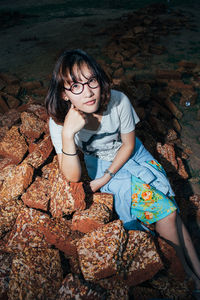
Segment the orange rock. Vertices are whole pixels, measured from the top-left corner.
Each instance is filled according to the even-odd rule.
[[[114,78],[118,78],[122,76],[124,73],[124,72],[123,68],[120,68],[116,70],[113,75]]]
[[[122,258],[122,250],[125,246],[126,241],[127,237],[121,221],[117,220],[103,226],[94,231],[88,233],[82,238],[77,242],[77,249],[81,270],[83,275],[86,280],[94,281],[116,274],[119,270],[122,263],[121,256]]]
[[[177,134],[175,130],[171,129],[169,129],[167,134],[166,137],[166,142],[168,142],[173,141],[177,139]]]
[[[124,274],[125,271],[126,276],[125,280],[121,279],[126,285],[131,286],[135,286],[147,280],[152,278],[159,270],[163,269],[163,264],[159,255],[155,244],[153,238],[149,233],[141,231],[136,230],[132,230],[128,232],[128,241],[125,249],[122,256],[123,266],[122,270]]]
[[[183,60],[178,62],[178,66],[181,67],[188,69],[194,69],[195,68],[197,64],[193,62]]]
[[[8,199],[1,197],[0,198],[0,206],[1,210],[0,225],[0,238],[2,239],[5,235],[7,233],[11,230],[19,213],[22,208],[22,203],[19,201],[14,200],[16,199]],[[3,244],[2,240],[1,241]]]
[[[1,72],[0,75],[0,79],[1,79],[5,82],[10,85],[13,84],[14,84],[14,85],[19,83],[20,82],[18,78],[14,75],[13,74],[5,73]]]
[[[186,171],[185,167],[181,158],[179,157],[177,157],[178,167],[178,173],[182,178],[187,179],[189,178],[189,176],[187,172]]]
[[[21,87],[29,91],[35,89],[41,88],[42,85],[40,81],[30,81],[24,82],[24,81],[20,83]]]
[[[169,81],[168,82],[168,87],[175,90],[180,92],[184,90],[194,90],[193,86],[189,84],[185,84],[182,80],[171,80]]]
[[[0,92],[1,94],[1,98],[3,98],[6,102],[9,108],[16,108],[21,104],[20,100],[13,96],[3,92]]]
[[[56,219],[50,219],[46,222],[40,222],[39,226],[39,230],[42,235],[42,233],[44,234],[44,238],[49,244],[53,245],[58,249],[63,252],[66,257],[72,257],[72,256],[76,257],[77,255],[77,249],[76,244],[78,240],[83,236],[72,232],[70,227],[69,225],[69,221],[64,219],[65,218],[58,218]]]
[[[52,246],[44,239],[44,235],[40,229],[41,224],[48,222],[50,218],[48,215],[36,210],[29,208],[24,207],[19,213],[17,217],[14,225],[11,232],[8,240],[6,246],[7,251],[12,252],[24,251],[25,247],[34,248],[40,248],[46,249]]]
[[[178,71],[174,70],[159,70],[159,68],[156,72],[156,77],[159,79],[170,79],[168,80],[175,79],[179,79],[181,78],[181,74]]]
[[[113,211],[113,203],[114,199],[113,198],[113,194],[105,193],[99,193],[97,192],[92,195],[92,201],[95,203],[102,204],[106,205],[109,209],[111,211]]]
[[[49,177],[52,171],[53,173],[53,170],[58,170],[59,168],[57,155],[55,155],[52,162],[48,164],[45,165],[42,169],[42,177],[45,177],[43,178],[49,179]]]
[[[23,112],[22,114],[21,112],[21,119],[22,123],[20,127],[20,132],[25,135],[25,136],[33,139],[34,138],[36,139],[40,137],[43,132],[44,132],[45,122],[37,117],[35,114],[27,112]]]
[[[20,90],[20,86],[17,84],[13,85],[7,85],[4,89],[3,91],[8,94],[12,95],[16,97],[19,95]]]
[[[34,181],[22,196],[21,199],[23,200],[24,204],[28,206],[29,207],[39,209],[46,211],[48,210],[48,206],[50,198],[50,197],[48,194],[49,185],[49,181],[44,178],[38,177],[36,177],[35,181]]]
[[[9,128],[14,125],[20,121],[20,113],[15,109],[9,109],[7,112],[0,116],[0,126],[8,126]]]
[[[24,138],[22,135],[20,135],[19,131],[17,126],[13,126],[9,131],[8,130],[0,143],[0,155],[11,158],[16,164],[21,162],[28,149],[28,147]]]
[[[0,171],[1,169],[0,173],[1,175],[2,171],[3,169],[8,166],[13,165],[11,166],[15,165],[13,160],[11,159],[13,158],[0,158]],[[0,174],[0,179],[1,181],[1,176]]]
[[[180,101],[180,104],[184,106],[193,106],[196,102],[198,97],[198,93],[194,91],[190,90],[184,90],[183,89],[182,94]]]
[[[2,126],[4,127],[0,127],[0,141],[1,141],[3,137],[4,137],[8,130],[8,127],[6,126]]]
[[[20,196],[29,185],[31,183],[33,175],[33,168],[29,165],[23,162],[19,165],[10,167],[10,171],[7,175],[3,182],[3,185],[0,191],[0,198],[9,199],[11,199]]]
[[[5,100],[0,93],[0,113],[4,113],[8,111],[9,109],[9,108]]]
[[[21,251],[18,252],[13,259],[12,263],[12,267],[10,275],[9,289],[8,296],[9,299],[20,299],[21,297],[24,299],[45,299],[51,300],[55,299],[58,291],[61,285],[63,278],[63,273],[61,265],[60,255],[58,250],[54,249],[50,249],[30,248],[26,247],[23,252]]]
[[[95,203],[93,204],[92,204],[90,208],[82,211],[76,212],[74,214],[72,220],[72,230],[77,230],[83,233],[87,233],[92,231],[102,226],[107,223],[108,223],[111,218],[111,212],[106,205],[99,203],[100,204]]]
[[[160,157],[161,163],[164,167],[165,169],[165,165],[168,171],[171,171],[178,170],[178,164],[176,158],[175,149],[174,151],[174,146],[170,144],[167,144],[161,145],[161,143],[157,143],[157,147],[156,147]],[[168,162],[170,163],[167,163]]]
[[[4,299],[8,299],[7,297],[9,281],[10,274],[11,268],[12,263],[13,255],[12,255],[8,253],[1,253],[0,251],[0,276],[1,280],[0,285],[0,297],[2,300]]]
[[[51,197],[50,204],[50,211],[54,218],[55,217],[60,217],[64,214],[68,215],[77,210],[81,210],[85,209],[86,205],[85,200],[85,194],[83,189],[82,182],[76,183],[71,183],[66,180],[64,176],[59,169],[52,169],[49,176],[50,184],[50,199]]]
[[[168,98],[166,99],[165,99],[164,103],[166,106],[176,118],[181,119],[183,115],[182,113],[172,101]]]
[[[48,135],[46,135],[43,140],[39,143],[34,145],[35,146],[30,149],[34,150],[25,158],[24,162],[29,164],[35,168],[37,168],[43,164],[49,156],[51,153],[53,149],[53,147],[50,136]]]
[[[106,296],[107,294],[105,290],[100,288],[100,287],[90,283],[90,285],[80,277],[69,272],[63,281],[61,286],[58,292],[56,299],[59,300],[67,299],[70,294],[70,299],[94,299],[99,300],[104,299],[108,299]]]

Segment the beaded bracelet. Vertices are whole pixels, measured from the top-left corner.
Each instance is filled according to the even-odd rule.
[[[108,173],[106,174],[109,174],[112,178],[116,175],[114,174],[107,169],[104,171],[104,174]]]
[[[77,155],[77,150],[76,153],[70,154],[63,151],[63,150],[62,148],[62,153],[68,156],[73,156]]]

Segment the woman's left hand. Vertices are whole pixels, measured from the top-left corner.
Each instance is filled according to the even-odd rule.
[[[101,177],[97,179],[91,181],[90,183],[90,187],[92,191],[92,192],[96,192],[97,191],[109,181],[104,175],[103,177]]]

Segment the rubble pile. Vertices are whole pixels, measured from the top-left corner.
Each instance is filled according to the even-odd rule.
[[[41,82],[37,81],[24,82],[12,74],[0,73],[0,241],[0,299],[117,299],[129,299],[131,294],[136,299],[144,299],[165,297],[190,298],[191,292],[182,267],[174,249],[162,239],[147,232],[125,230],[121,221],[117,219],[113,209],[113,195],[104,193],[87,193],[84,184],[89,179],[82,160],[83,170],[82,181],[78,183],[67,182],[59,170],[57,158],[49,135],[48,118],[44,106],[40,104],[46,94],[46,90]],[[199,215],[199,196],[195,195],[183,201],[182,186],[189,176],[185,167],[185,161],[189,156],[189,151],[181,143],[181,128],[179,121],[182,116],[181,105],[194,105],[197,100],[200,76],[199,66],[186,61],[179,61],[176,70],[158,70],[147,78],[136,78],[133,68],[144,68],[138,53],[144,55],[161,54],[165,49],[156,43],[159,34],[168,34],[169,30],[175,30],[187,23],[183,15],[177,16],[175,24],[168,19],[162,22],[157,19],[153,7],[123,19],[104,51],[111,61],[103,60],[102,63],[108,73],[113,76],[113,87],[121,90],[129,96],[141,120],[136,129],[137,136],[142,140],[146,147],[163,165],[177,195],[177,201],[180,206],[192,204],[195,208],[195,217]],[[190,82],[186,84],[183,79],[185,74],[190,75]],[[179,98],[178,104],[174,100],[174,96]],[[160,6],[161,14],[164,6]]]

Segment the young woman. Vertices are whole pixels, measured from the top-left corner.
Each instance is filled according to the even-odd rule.
[[[200,289],[200,263],[190,237],[177,212],[178,208],[173,196],[173,191],[162,167],[143,146],[139,139],[135,138],[135,124],[140,121],[129,100],[122,92],[111,90],[109,80],[105,73],[95,60],[83,51],[77,49],[64,52],[57,61],[53,74],[48,94],[46,98],[46,107],[50,117],[49,123],[51,138],[58,156],[59,166],[68,181],[79,182],[81,175],[81,167],[79,158],[77,154],[77,147],[82,150],[89,176],[91,177],[90,187],[93,192],[100,190],[114,195],[114,207],[119,217],[123,222],[126,229],[144,229],[138,219],[146,224],[155,223],[155,227],[158,234],[174,244],[188,274],[193,277],[197,288]],[[193,271],[186,263],[184,250],[180,245],[176,222],[178,216],[180,221],[186,250],[190,259]]]

